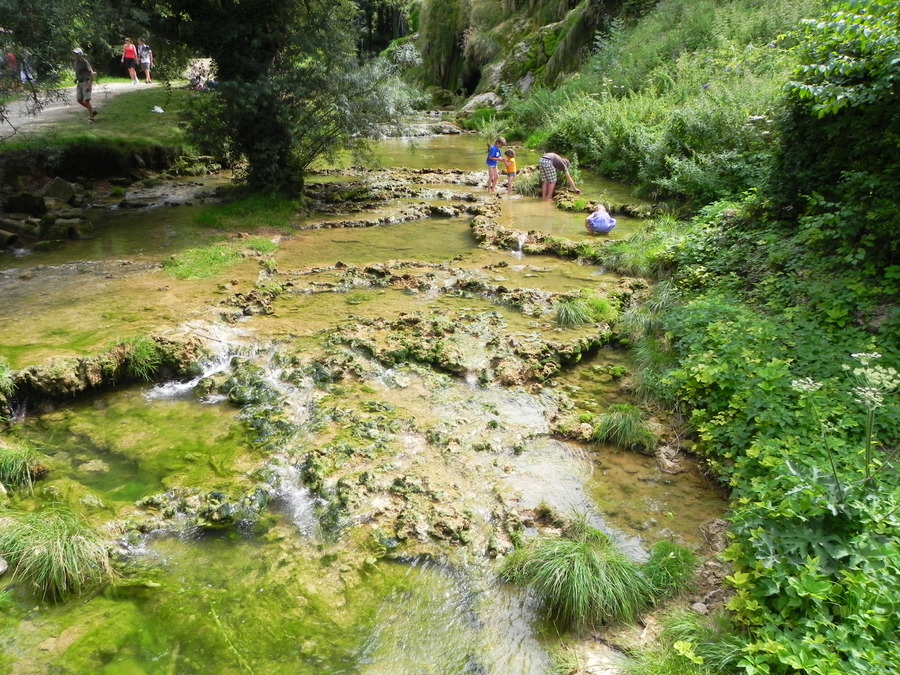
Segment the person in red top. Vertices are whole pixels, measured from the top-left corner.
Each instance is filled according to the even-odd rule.
[[[137,84],[138,80],[136,74],[135,65],[137,57],[137,50],[131,38],[125,38],[125,42],[123,48],[123,53],[121,61],[126,68],[133,84]]]

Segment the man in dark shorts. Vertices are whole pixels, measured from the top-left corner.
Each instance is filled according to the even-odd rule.
[[[93,79],[96,73],[92,69],[91,65],[85,57],[83,50],[79,48],[74,48],[73,53],[75,56],[75,62],[74,66],[76,90],[76,101],[88,110],[89,116],[87,122],[93,124],[96,113],[91,104]]]
[[[577,188],[569,172],[569,160],[555,153],[548,152],[543,155],[539,162],[539,171],[542,184],[542,199],[552,199],[557,181],[558,172],[564,172],[569,185],[573,191],[580,194],[581,191]]]

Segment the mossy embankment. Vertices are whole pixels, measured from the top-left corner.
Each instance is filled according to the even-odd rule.
[[[193,93],[185,89],[163,86],[127,92],[104,98],[102,83],[97,85],[93,103],[98,111],[95,124],[88,125],[82,108],[78,107],[48,127],[32,132],[27,117],[21,124],[21,132],[5,140],[0,147],[0,183],[6,192],[28,187],[32,183],[57,176],[73,181],[83,178],[135,178],[145,171],[164,171],[173,167],[180,158],[192,152],[175,120]],[[164,112],[154,112],[155,108]]]

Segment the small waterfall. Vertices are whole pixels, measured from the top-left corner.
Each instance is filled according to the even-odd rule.
[[[511,253],[514,258],[521,260],[524,255],[523,248],[528,239],[528,234],[524,232],[516,232],[516,248],[511,250]]]
[[[210,358],[201,364],[202,373],[187,381],[170,381],[157,384],[143,394],[148,402],[160,400],[176,400],[192,397],[194,389],[201,380],[230,370],[232,358],[237,355],[247,355],[248,349],[255,352],[255,348],[250,348],[238,341],[239,334],[219,326],[205,325],[189,327],[190,332],[203,338],[211,352]],[[219,395],[203,397],[201,403],[212,404],[221,402],[226,397]]]
[[[276,504],[304,537],[315,538],[319,531],[319,523],[315,513],[315,507],[321,501],[302,485],[299,469],[292,465],[279,465],[276,470],[280,478],[279,485],[274,495]]]

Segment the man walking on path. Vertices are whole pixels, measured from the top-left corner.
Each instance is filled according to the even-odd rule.
[[[89,116],[87,122],[93,124],[96,113],[91,104],[93,81],[95,74],[89,62],[84,56],[83,50],[79,48],[75,48],[73,52],[75,56],[75,65],[76,101],[88,110]]]
[[[151,77],[150,73],[153,65],[153,57],[152,50],[142,37],[138,41],[137,50],[139,62],[144,75],[145,81],[149,85],[151,82]]]

